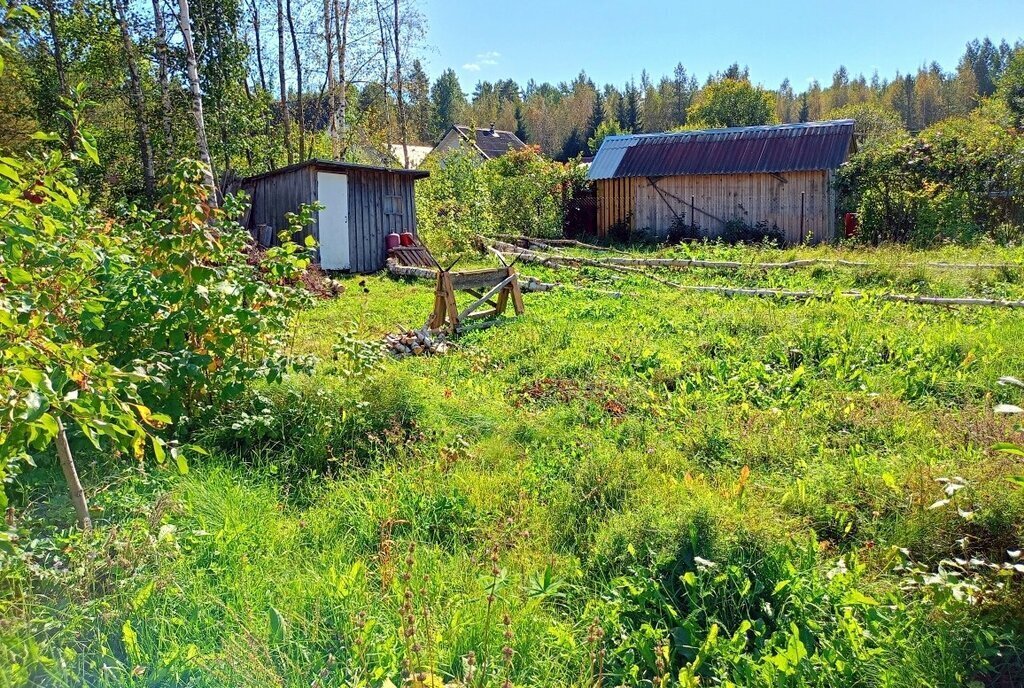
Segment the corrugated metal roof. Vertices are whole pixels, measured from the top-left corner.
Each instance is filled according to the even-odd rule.
[[[838,168],[846,159],[851,147],[854,125],[854,120],[836,120],[824,122],[716,129],[663,134],[645,134],[608,137],[602,144],[588,175],[588,179],[667,176],[690,174],[775,173]]]
[[[626,135],[606,136],[591,165],[588,174],[588,179],[602,179],[613,178],[620,163],[628,148],[639,143],[640,136]]]

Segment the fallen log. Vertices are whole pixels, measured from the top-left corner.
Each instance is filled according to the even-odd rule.
[[[612,247],[602,246],[586,243],[571,239],[552,239],[510,235],[496,235],[494,238],[509,241],[522,242],[543,248],[558,246],[568,246],[597,251],[612,252],[628,255],[628,253]]]
[[[1015,269],[1024,270],[1024,264],[1006,263],[980,263],[976,264],[936,262],[887,264],[841,259],[810,258],[779,262],[758,262],[722,261],[702,259],[670,258],[600,257],[586,259],[574,256],[544,254],[501,241],[492,241],[490,245],[505,253],[514,253],[525,252],[536,257],[556,261],[590,261],[590,263],[606,263],[620,265],[683,269],[694,268],[729,269],[757,269],[764,270],[787,269],[797,269],[818,266],[831,266],[869,268],[880,268],[891,267],[907,269],[919,269],[926,268],[956,270],[979,269]]]

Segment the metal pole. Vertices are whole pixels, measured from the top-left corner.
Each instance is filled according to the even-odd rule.
[[[805,192],[801,192],[801,201],[800,224],[800,243],[803,244],[805,239],[804,232],[804,218],[805,196]]]

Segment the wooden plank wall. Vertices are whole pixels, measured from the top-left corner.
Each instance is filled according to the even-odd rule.
[[[617,178],[597,180],[597,230],[598,236],[604,237],[612,227],[619,223],[627,223],[631,229],[636,227],[634,214],[637,186],[646,180],[638,178]]]
[[[417,232],[414,181],[411,177],[382,171],[362,170],[349,170],[348,175],[350,245],[351,267],[352,272],[374,272],[384,267],[386,260],[386,237],[388,233]]]
[[[650,229],[656,236],[665,236],[677,217],[688,224],[694,222],[711,237],[720,235],[727,221],[739,218],[751,226],[762,220],[776,225],[784,231],[787,243],[798,243],[800,239],[801,192],[804,194],[804,237],[813,237],[814,241],[832,240],[835,232],[835,199],[829,170],[780,174],[686,175],[651,180],[642,179],[636,188],[634,230]],[[691,196],[696,210],[691,219],[690,206]]]
[[[250,195],[251,207],[248,217],[247,229],[251,232],[261,225],[266,225],[274,228],[271,245],[279,245],[277,233],[287,227],[286,214],[290,212],[296,212],[303,203],[311,203],[315,195],[315,185],[311,166],[271,175],[243,184],[242,188]],[[317,236],[315,227],[305,229],[300,238],[308,234]]]

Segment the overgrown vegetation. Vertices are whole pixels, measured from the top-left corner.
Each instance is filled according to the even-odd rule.
[[[922,246],[945,242],[971,243],[983,238],[1003,243],[1020,243],[1024,220],[1021,191],[1024,186],[1024,137],[1014,127],[1005,104],[997,99],[992,99],[966,117],[948,118],[924,130],[915,138],[890,134],[891,129],[878,127],[859,153],[840,170],[838,184],[844,209],[857,212],[863,239],[875,245],[884,242],[909,242]]]
[[[17,549],[4,554],[2,642],[8,681],[50,685],[74,684],[301,685],[464,685],[774,685],[961,685],[1011,680],[1022,668],[1021,561],[1024,515],[1020,457],[996,447],[1024,439],[1018,415],[992,413],[997,404],[1021,405],[1024,390],[998,381],[1024,367],[1016,342],[1024,333],[1018,315],[999,309],[939,309],[861,300],[789,302],[679,293],[638,276],[585,268],[573,277],[530,266],[545,281],[568,280],[576,287],[528,296],[526,315],[466,337],[445,357],[391,360],[373,342],[399,322],[414,322],[431,309],[429,284],[357,277],[348,281],[352,294],[305,312],[294,347],[320,360],[311,372],[250,390],[229,405],[194,438],[212,452],[183,478],[150,466],[128,474],[94,453],[86,465],[97,516],[97,537],[86,538],[63,527],[71,521],[47,458],[18,480],[13,506]],[[1019,269],[962,271],[902,268],[903,263],[1020,261],[1019,249],[851,252],[696,244],[663,255],[765,261],[811,256],[873,261],[877,268],[825,267],[785,272],[693,270],[670,277],[693,284],[761,284],[828,291],[846,288],[1024,297]]]
[[[442,156],[431,156],[425,165],[432,175],[416,185],[419,231],[433,252],[446,260],[468,254],[473,240],[479,235],[502,234],[552,237],[561,236],[566,204],[583,182],[586,170],[573,163],[562,164],[545,158],[534,148],[526,148],[484,161],[471,146],[463,146]]]

